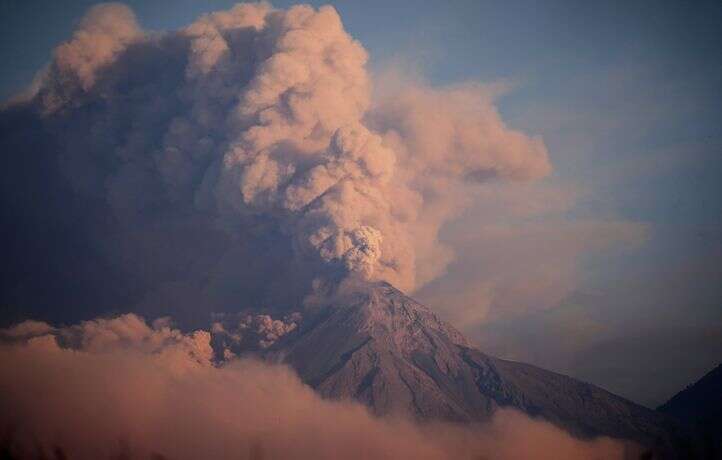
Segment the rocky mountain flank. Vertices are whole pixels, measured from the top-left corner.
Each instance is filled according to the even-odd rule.
[[[387,283],[375,283],[340,297],[292,333],[285,336],[269,350],[273,357],[294,367],[305,381],[325,397],[354,399],[367,405],[376,414],[404,413],[421,420],[484,421],[498,408],[514,408],[553,423],[580,437],[603,435],[634,440],[650,445],[664,443],[670,423],[667,417],[592,385],[527,364],[491,357],[472,347],[459,331],[438,318],[434,313]]]

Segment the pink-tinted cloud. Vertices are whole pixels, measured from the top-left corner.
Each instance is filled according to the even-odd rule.
[[[302,4],[282,11],[264,3],[254,3],[204,15],[186,28],[161,34],[140,31],[129,8],[118,4],[97,5],[89,11],[70,40],[60,45],[36,95],[42,114],[60,124],[82,122],[81,135],[66,129],[56,133],[65,148],[60,155],[72,183],[80,180],[89,164],[85,154],[103,164],[118,164],[94,179],[118,218],[129,223],[157,205],[187,206],[222,221],[233,238],[232,226],[251,227],[258,216],[273,222],[293,244],[297,261],[318,263],[368,279],[388,281],[410,291],[439,275],[452,255],[438,240],[439,228],[474,198],[471,189],[490,180],[529,181],[545,176],[552,170],[543,141],[505,126],[487,88],[473,83],[444,88],[410,84],[372,104],[372,80],[366,68],[367,51],[345,31],[337,11],[328,5],[317,9]],[[183,69],[163,80],[154,72],[132,73],[148,57],[181,65]],[[88,145],[88,131],[98,135],[99,145]],[[141,112],[151,121],[147,124],[128,116]],[[81,108],[98,107],[87,121]],[[167,114],[168,107],[180,110]]]
[[[48,453],[59,447],[69,458],[90,459],[107,458],[122,453],[132,458],[148,458],[152,453],[169,459],[278,458],[357,458],[486,459],[552,458],[557,459],[622,458],[625,446],[607,438],[581,442],[549,424],[530,419],[520,413],[502,410],[487,424],[476,426],[441,424],[420,425],[401,419],[373,418],[362,406],[349,401],[323,401],[288,368],[249,360],[232,360],[216,367],[210,360],[209,333],[201,331],[186,335],[169,327],[166,320],[149,325],[132,314],[110,319],[99,319],[49,333],[36,328],[38,334],[19,343],[0,345],[0,425],[11,437],[11,450],[17,453]],[[23,324],[12,330],[28,329]]]

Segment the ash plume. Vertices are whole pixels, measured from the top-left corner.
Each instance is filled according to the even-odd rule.
[[[44,219],[82,241],[70,256],[51,249],[46,277],[62,279],[68,258],[74,258],[75,281],[58,288],[70,304],[103,305],[110,312],[134,304],[136,310],[156,316],[170,313],[191,324],[200,312],[238,310],[239,292],[249,302],[292,310],[317,279],[339,280],[346,277],[388,281],[409,292],[442,274],[454,253],[437,239],[440,227],[459,213],[485,183],[493,180],[526,181],[544,177],[551,169],[543,141],[506,127],[495,109],[491,93],[477,84],[440,88],[411,83],[372,102],[373,82],[366,68],[367,52],[345,30],[333,7],[296,6],[282,11],[266,3],[253,3],[205,15],[183,29],[159,33],[142,31],[128,7],[117,3],[94,6],[80,22],[71,39],[56,48],[52,60],[30,94],[2,109],[2,127],[5,146],[27,157],[26,172],[43,170],[21,184],[5,172],[20,198],[3,203],[18,261],[37,249],[30,241],[42,235],[29,235]],[[9,279],[5,304],[29,299],[31,312],[36,302],[32,268]],[[39,187],[52,190],[53,196],[33,204]],[[46,207],[41,217],[26,210],[33,206]],[[22,144],[30,134],[38,145]],[[22,118],[24,132],[15,129]]]

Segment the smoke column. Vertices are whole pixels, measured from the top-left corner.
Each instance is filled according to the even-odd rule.
[[[34,183],[19,183],[19,200],[4,203],[18,263],[37,247],[24,239],[28,229],[51,223],[82,241],[69,257],[52,248],[44,277],[63,278],[70,257],[77,275],[55,297],[74,299],[75,304],[93,303],[111,311],[130,306],[151,316],[172,313],[182,319],[204,316],[196,311],[236,310],[240,292],[252,303],[287,309],[311,289],[312,281],[337,281],[345,277],[387,281],[409,292],[442,274],[454,253],[438,241],[439,227],[457,215],[489,181],[527,181],[545,176],[551,169],[543,142],[506,127],[495,110],[492,90],[473,84],[439,88],[408,82],[372,101],[372,82],[366,68],[367,54],[362,45],[349,36],[334,8],[301,6],[279,11],[266,3],[239,4],[229,10],[206,14],[184,29],[159,33],[143,32],[127,6],[109,3],[92,7],[70,39],[55,49],[52,61],[29,93],[3,108],[2,125],[6,146],[48,172]],[[8,283],[7,304],[37,296],[30,285],[48,281],[42,277],[16,274]],[[26,201],[53,184],[59,189],[40,203]],[[31,132],[18,133],[14,123],[24,117],[33,121],[22,125]],[[24,153],[29,135],[42,145]],[[34,216],[32,208],[46,207],[43,217]],[[5,171],[9,182],[20,173]]]

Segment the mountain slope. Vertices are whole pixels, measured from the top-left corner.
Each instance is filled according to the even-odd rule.
[[[722,454],[722,363],[696,382],[678,393],[658,408],[658,411],[671,415],[688,424],[694,429],[698,437],[697,442],[701,444],[708,458],[719,458]]]
[[[293,366],[305,381],[326,397],[355,399],[369,406],[376,414],[405,413],[420,419],[437,419],[457,421],[484,421],[499,407],[515,408],[533,416],[539,416],[580,436],[606,435],[637,440],[646,444],[655,443],[666,437],[668,420],[664,415],[640,406],[592,385],[529,365],[494,358],[474,349],[458,331],[438,318],[434,313],[386,283],[377,283],[339,299],[298,330],[279,341],[271,350],[275,357]]]
[[[681,391],[664,404],[660,406],[658,410],[687,421],[701,423],[722,423],[722,364],[720,364],[695,383]]]

